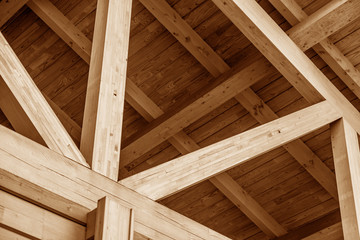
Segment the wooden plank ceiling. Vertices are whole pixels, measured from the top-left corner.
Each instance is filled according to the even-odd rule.
[[[170,208],[233,239],[270,239],[276,237],[280,239],[320,239],[322,228],[336,239],[342,239],[339,210],[329,123],[343,116],[348,126],[359,133],[360,85],[360,26],[360,1],[294,0],[257,0],[260,7],[253,17],[246,5],[235,7],[231,0],[133,0],[128,60],[119,175],[121,183],[135,188],[146,188],[142,193]],[[96,0],[34,0],[18,2],[11,8],[13,12],[0,13],[1,32],[51,106],[78,147],[80,146],[81,126],[92,123],[83,121],[91,51],[95,22]],[[246,151],[232,162],[228,161],[223,165],[209,166],[204,176],[197,173],[198,180],[177,181],[177,174],[166,176],[174,186],[172,191],[158,194],[147,186],[145,181],[139,184],[142,177],[153,174],[149,169],[183,155],[232,137],[241,139],[255,135],[243,133],[254,128],[252,133],[273,134],[272,142],[263,141],[260,147],[247,155]],[[0,86],[0,123],[44,145],[50,142],[26,116],[1,79]],[[279,118],[278,122],[271,122],[268,126],[284,124],[282,117],[303,109],[306,116],[317,118],[312,127],[302,124],[303,119],[293,114],[284,123],[293,122],[292,136],[286,136],[286,125],[283,133],[263,133],[258,126]],[[256,23],[256,18],[264,9],[276,24]],[[172,167],[180,172],[186,169],[191,172],[193,161],[181,162],[181,158]],[[218,144],[220,155],[214,157],[214,161],[228,155],[227,142]],[[103,46],[100,38],[98,47],[108,54],[114,54]],[[156,188],[157,184],[165,184],[156,179],[149,186]],[[109,60],[103,67],[104,72],[112,67]],[[318,106],[325,112],[320,116],[315,113]],[[85,148],[92,139],[86,139],[81,142]],[[194,153],[194,158],[202,159],[202,155]],[[239,22],[239,12],[245,20]],[[111,172],[111,177],[115,179],[117,174]],[[248,162],[249,155],[256,158]],[[29,102],[23,97],[23,105]],[[262,140],[257,135],[255,141]],[[278,26],[290,36],[279,30]],[[3,76],[5,82],[10,82]]]

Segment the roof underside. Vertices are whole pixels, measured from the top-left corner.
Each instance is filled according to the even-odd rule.
[[[215,79],[138,0],[133,0],[131,31],[127,77],[133,82],[155,103],[166,113],[177,111],[196,99],[196,93],[208,88]],[[339,218],[339,204],[284,148],[278,148],[229,170],[226,172],[278,222],[290,232],[319,219],[332,222],[329,218]],[[28,7],[24,7],[1,29],[4,35],[42,92],[55,103],[81,127],[82,124],[89,66],[40,19]],[[201,223],[233,239],[268,239],[263,232],[208,180],[159,201],[164,205]],[[263,56],[251,43],[210,0],[166,0],[230,67],[242,65],[246,67]],[[260,125],[254,118],[236,99],[232,98],[211,112],[183,129],[199,146],[204,147]],[[250,88],[280,117],[297,111],[310,105],[280,73],[273,69],[268,78],[263,79]],[[57,8],[73,22],[88,38],[92,40],[95,18],[96,0],[51,0]],[[120,169],[120,178],[124,178],[175,158],[181,155],[177,149],[166,141]],[[360,62],[359,48],[360,18],[339,31],[332,34],[329,38],[351,62],[356,68]],[[312,151],[334,172],[334,165],[331,146],[329,125],[301,138]],[[131,135],[142,133],[150,124],[130,104],[125,103],[122,139],[125,147],[128,143]],[[305,53],[359,111],[360,101],[316,53],[311,49]],[[260,4],[265,10],[284,31],[292,27],[267,0],[259,0]],[[309,16],[325,5],[328,0],[295,0]],[[0,111],[0,123],[8,127],[13,128],[4,114]]]

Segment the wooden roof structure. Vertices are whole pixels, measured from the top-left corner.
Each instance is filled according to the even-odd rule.
[[[360,0],[66,0],[0,0],[0,239],[167,239],[308,240],[360,240],[360,156],[358,135],[360,131]]]

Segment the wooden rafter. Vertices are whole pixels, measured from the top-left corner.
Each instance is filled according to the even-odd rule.
[[[339,194],[340,206],[344,236],[345,240],[356,240],[360,239],[360,192],[359,188],[360,180],[360,155],[358,135],[356,131],[343,119],[331,124],[331,135],[333,154]]]
[[[243,162],[260,155],[289,142],[315,130],[339,118],[339,115],[328,102],[323,102],[307,108],[242,133],[191,153],[132,176],[119,182],[153,199],[158,199],[163,198],[227,170]],[[178,180],[173,181],[174,177]]]
[[[0,164],[0,173],[2,180],[2,188],[19,193],[31,201],[76,220],[81,223],[86,223],[87,215],[92,209],[96,208],[98,199],[108,195],[120,200],[122,204],[136,210],[134,230],[153,239],[167,239],[171,237],[177,239],[229,239],[181,215],[103,176],[28,139],[4,127],[0,126]]]
[[[231,68],[211,49],[211,47],[203,40],[198,40],[194,42],[190,41],[194,38],[198,39],[201,37],[177,14],[173,13],[175,11],[165,2],[161,1],[157,1],[153,4],[148,1],[143,1],[144,6],[174,35],[203,66],[209,70],[207,66],[211,66],[213,64],[215,69],[222,74]],[[338,197],[337,193],[335,176],[327,166],[300,140],[297,140],[284,146],[288,151],[332,196],[336,199]],[[278,117],[250,88],[246,89],[235,97],[252,115],[256,120],[262,124],[278,118]],[[208,57],[204,58],[198,57],[198,49],[207,49]],[[262,111],[254,111],[252,110],[258,106],[262,106]],[[168,19],[168,15],[164,14],[169,12],[172,13],[173,19]],[[184,139],[176,142],[194,142],[187,139]],[[177,137],[173,137],[168,140],[173,143]],[[152,101],[148,99],[141,104],[145,104]],[[199,147],[191,147],[192,151],[199,149]],[[183,38],[191,39],[184,43]],[[175,143],[174,147],[179,148],[179,144]],[[217,75],[209,71],[215,78]],[[156,118],[162,114],[160,114],[153,118]],[[180,136],[184,134],[176,134]],[[155,107],[149,107],[150,109]],[[182,152],[180,146],[180,152]],[[185,151],[187,154],[189,151]]]
[[[360,114],[357,110],[343,95],[295,44],[281,29],[261,7],[258,3],[251,0],[238,1],[230,0],[221,1],[217,0],[212,0],[220,9],[243,33],[282,74],[309,102],[314,103],[320,100],[317,91],[334,106],[334,107],[351,125],[356,131],[360,133]]]
[[[44,140],[48,147],[68,157],[73,159],[82,164],[88,165],[77,147],[51,108],[22,64],[1,33],[0,34],[0,73],[5,82],[41,136]]]
[[[302,239],[303,240],[337,240],[342,238],[343,237],[341,223],[337,223],[333,225],[321,230],[320,231]]]
[[[99,172],[112,179],[118,180],[119,163],[123,113],[124,106],[127,63],[130,27],[131,9],[131,0],[121,1],[111,0],[109,1],[98,1],[92,50],[87,91],[80,149],[95,171]]]
[[[127,140],[121,154],[123,156],[122,163],[123,164],[129,163],[173,135],[176,134],[172,125],[172,119],[175,115],[171,116],[167,113],[168,117],[162,117],[163,121],[157,120],[157,124],[153,123],[150,126],[131,137]],[[296,80],[292,81],[294,85],[305,98],[311,103],[317,103],[323,99],[319,93],[310,84],[305,81]],[[211,106],[215,108],[225,102],[222,100],[226,97],[224,95],[228,96],[227,100],[228,100],[236,96],[228,93],[224,94],[220,94],[216,97],[213,97],[214,102]],[[193,105],[200,112],[195,116],[199,117],[205,115],[209,111],[204,111],[208,105],[204,104],[202,107],[196,106],[195,101]],[[196,120],[188,118],[182,122],[181,130]],[[334,92],[343,100],[345,105],[349,105],[346,99],[339,95],[337,91]],[[312,26],[316,29],[318,22],[314,21]],[[355,116],[359,114],[350,106],[349,108],[354,112]],[[323,76],[322,73],[318,70],[314,72]],[[268,20],[270,17],[261,10]],[[323,36],[314,35],[320,37],[317,41],[321,41]],[[355,19],[351,18],[347,19],[349,23]],[[161,131],[163,134],[162,136],[156,134]],[[264,59],[259,59],[257,63],[264,61]],[[292,75],[292,72],[291,71],[285,76]],[[220,76],[220,78],[228,74],[228,72]],[[309,64],[309,60],[306,57],[305,61]],[[331,89],[335,90],[331,83]],[[178,116],[184,113],[178,112]],[[167,131],[163,131],[160,129],[167,129]],[[260,66],[257,68],[263,70]],[[338,24],[334,26],[340,27]],[[293,30],[293,34],[297,33]],[[230,70],[236,72],[235,69]],[[283,34],[282,30],[278,29]],[[151,142],[146,140],[151,139]],[[339,29],[337,27],[334,31]],[[155,135],[159,137],[154,138]],[[191,105],[187,106],[191,108]],[[275,27],[278,28],[277,24]]]
[[[344,56],[338,48],[327,38],[323,40],[319,41],[320,42],[312,47],[318,54],[331,68],[358,98],[360,98],[360,71],[355,68],[348,58]],[[282,13],[288,22],[292,25],[296,25],[308,18],[307,14],[303,11],[297,3],[291,0],[269,0],[281,14]],[[352,12],[359,12],[360,4],[355,3],[355,5],[350,8]],[[332,6],[331,4],[330,7],[326,7],[321,8],[318,12],[323,12]],[[344,22],[352,20],[351,19],[352,14],[350,14],[350,18],[345,20]],[[332,11],[338,12],[341,8],[340,7]],[[340,14],[341,17],[345,16],[349,17],[347,14]],[[330,27],[334,27],[334,24],[328,23]],[[348,1],[345,6],[349,5]],[[318,13],[314,13],[315,15],[319,15]],[[337,26],[335,25],[337,31]]]

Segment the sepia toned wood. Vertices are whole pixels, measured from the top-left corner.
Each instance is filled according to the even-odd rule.
[[[244,190],[226,173],[223,173],[210,179],[211,182],[226,196],[237,206],[263,231],[270,237],[280,236],[286,234],[286,230],[274,219]],[[160,116],[164,113],[158,106],[135,86],[133,86],[131,91],[137,92],[134,94],[130,94],[140,96],[140,98],[133,99],[135,106],[139,106],[140,112],[144,118],[150,121]],[[200,146],[184,132],[182,131],[169,138],[169,142],[183,155],[200,149]],[[236,189],[241,189],[241,194],[234,195],[231,190]],[[231,181],[232,186],[229,186],[228,181]]]
[[[14,232],[2,227],[0,227],[0,235],[1,239],[19,240],[27,240],[31,239],[23,236],[22,236],[19,234],[15,232]]]
[[[304,240],[339,240],[343,239],[342,228],[341,223],[338,223],[311,235],[305,238],[302,239]]]
[[[1,212],[0,225],[7,228],[14,229],[20,234],[24,236],[30,237],[33,239],[84,239],[85,235],[85,227],[78,224],[39,207],[3,191],[0,191],[0,197],[1,201],[0,206]]]
[[[297,25],[287,32],[290,37],[302,50],[306,50],[318,43],[329,36],[333,33],[355,20],[359,17],[358,12],[360,9],[360,4],[358,1],[344,0],[332,0],[326,5]],[[324,26],[326,26],[326,31],[324,27]],[[343,14],[345,12],[348,14]]]
[[[120,183],[148,196],[153,199],[159,199],[177,192],[183,189],[213,176],[241,163],[289,142],[321,127],[339,118],[339,116],[328,102],[323,102],[271,122],[204,148],[189,154],[120,181]],[[177,181],[172,180],[176,175]]]
[[[134,230],[153,239],[168,239],[168,236],[178,239],[229,239],[222,235],[159,204],[154,202],[100,174],[98,174],[85,167],[46,148],[0,125],[2,138],[0,138],[0,155],[1,167],[0,172],[2,179],[8,179],[2,183],[2,187],[13,191],[17,191],[21,190],[21,195],[36,203],[56,211],[60,211],[65,215],[83,223],[87,222],[87,214],[96,207],[98,199],[108,195],[117,198],[123,205],[136,209],[137,218],[135,219]],[[45,192],[52,192],[53,201],[47,201],[48,199],[42,197]],[[23,150],[14,149],[15,144]],[[30,148],[32,155],[28,154]],[[33,174],[27,174],[30,170]]]
[[[9,0],[7,1],[1,1],[0,4],[0,27],[2,27],[13,15],[25,5],[28,1],[29,0]]]
[[[120,150],[125,90],[127,62],[131,11],[131,0],[125,1],[116,1],[112,0],[108,2],[98,2],[93,44],[91,56],[87,93],[84,114],[81,143],[80,148],[85,157],[91,164],[93,170],[97,171],[114,180],[118,180]]]
[[[124,240],[133,240],[134,216],[134,210],[124,206],[118,201],[107,196],[98,201],[98,204],[96,212],[95,233],[95,240],[115,239]]]
[[[298,139],[282,146],[315,178],[335,199],[338,199],[338,194],[336,185],[336,181],[334,173],[326,166],[316,154],[312,152],[310,148],[303,142],[299,139]],[[236,98],[250,113],[256,120],[263,124],[278,118],[278,117],[251,89],[247,89],[237,96]]]
[[[309,101],[313,103],[315,98],[310,89],[315,89],[326,99],[330,101],[336,109],[351,125],[358,132],[360,132],[360,127],[358,119],[360,114],[353,106],[336,88],[326,77],[307,57],[265,12],[256,2],[251,1],[235,2],[231,0],[222,2],[214,0],[214,2],[232,21],[254,44],[274,65],[293,86]],[[236,18],[232,16],[242,16]],[[303,82],[304,85],[300,86]]]
[[[344,235],[344,239],[360,239],[360,207],[359,188],[358,188],[360,180],[360,164],[359,160],[360,154],[358,138],[358,135],[354,129],[343,119],[331,124],[331,137],[337,183],[338,187],[343,231]]]
[[[48,0],[30,0],[27,4],[39,17],[71,47],[85,62],[90,63],[91,41],[76,28],[52,3]]]
[[[241,70],[235,68],[220,77],[222,83],[198,99],[175,114],[166,114],[157,120],[159,123],[153,127],[147,130],[146,135],[141,133],[141,137],[136,140],[137,135],[132,137],[136,139],[130,143],[122,149],[121,154],[123,160],[122,164],[125,165],[140,156],[153,147],[159,144],[177,133],[181,130],[197,120],[202,116],[216,108],[256,82],[268,75],[271,68],[267,62],[259,61]]]
[[[139,0],[157,19],[160,22],[167,28],[169,32],[175,36],[181,44],[191,52],[194,56],[213,76],[217,77],[228,70],[229,70],[229,66],[210,48],[198,34],[196,34],[193,30],[172,7],[164,0]]]
[[[360,73],[343,53],[327,38],[323,39],[317,44],[312,47],[319,55],[343,81],[356,96],[360,99]],[[269,0],[278,10],[280,12],[284,13],[284,17],[291,23],[289,24],[295,25],[302,21],[308,17],[295,2],[291,0]],[[327,10],[327,5],[322,8]]]
[[[68,157],[73,159],[82,164],[88,165],[77,147],[58,119],[33,81],[11,48],[2,34],[0,34],[0,48],[1,54],[0,60],[1,62],[0,73],[4,80],[15,97],[46,143],[50,148]],[[16,75],[16,81],[13,80]]]

